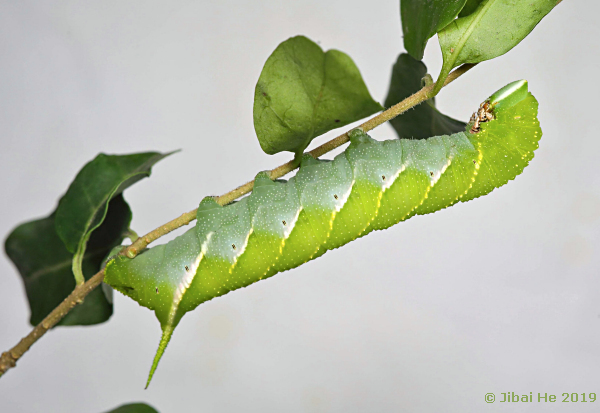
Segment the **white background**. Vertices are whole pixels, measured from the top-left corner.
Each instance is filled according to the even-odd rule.
[[[151,312],[117,293],[113,319],[99,326],[58,328],[45,336],[0,381],[0,412],[100,412],[129,401],[146,401],[162,412],[337,412],[596,411],[600,405],[600,175],[598,168],[600,141],[597,130],[599,2],[564,1],[542,21],[527,39],[506,55],[482,64],[442,91],[437,104],[448,115],[466,120],[482,100],[510,81],[525,78],[540,103],[539,116],[544,134],[534,160],[521,177],[486,197],[427,216],[419,216],[386,231],[374,233],[303,266],[204,304],[183,318],[147,392],[143,389],[161,329]],[[18,223],[48,214],[79,169],[98,153],[184,150],[156,165],[152,176],[124,193],[134,211],[133,228],[142,234],[196,206],[203,196],[220,194],[289,159],[288,154],[263,155],[253,133],[252,110],[254,87],[265,60],[280,41],[304,33],[326,49],[337,48],[352,56],[376,100],[384,101],[392,65],[402,48],[398,1],[138,1],[3,1],[0,5],[0,232],[7,235]],[[8,259],[0,259],[0,352],[8,349],[30,330],[22,282]],[[597,392],[596,404],[485,404],[485,393],[528,393]],[[436,39],[431,40],[424,59],[435,78],[442,63]],[[372,132],[377,139],[395,138],[387,124]]]

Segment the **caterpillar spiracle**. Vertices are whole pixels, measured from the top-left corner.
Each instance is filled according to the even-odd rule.
[[[376,141],[358,128],[350,132],[350,146],[331,161],[304,156],[297,174],[287,181],[272,181],[264,171],[256,176],[253,192],[249,196],[227,206],[219,206],[212,197],[203,198],[198,209],[196,226],[167,244],[147,249],[133,259],[118,255],[107,263],[104,282],[155,312],[163,332],[148,378],[149,383],[175,328],[184,314],[206,301],[301,265],[372,231],[384,229],[415,215],[434,212],[460,201],[465,202],[488,193],[518,176],[532,158],[542,133],[537,118],[537,100],[529,93],[526,81],[517,81],[506,86],[491,96],[472,117],[464,132],[418,140],[407,139]]]

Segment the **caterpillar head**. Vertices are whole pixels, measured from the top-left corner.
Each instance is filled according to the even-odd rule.
[[[473,123],[470,132],[473,133],[478,133],[480,129],[480,123],[489,121],[495,118],[494,111],[499,108],[508,108],[515,105],[527,97],[528,93],[528,84],[526,80],[521,80],[510,83],[497,91],[480,105],[479,109],[471,116],[469,123]]]

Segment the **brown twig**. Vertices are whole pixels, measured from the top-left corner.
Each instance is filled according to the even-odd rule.
[[[365,122],[358,127],[366,132],[394,118],[409,109],[429,99],[436,84],[431,84],[423,88],[414,94]],[[188,224],[196,218],[197,208],[161,226],[141,237],[129,246],[125,253],[128,257],[133,258],[150,243],[172,231]],[[349,141],[348,131],[309,152],[313,157],[317,158]],[[221,205],[225,205],[250,192],[253,187],[254,181],[250,181],[221,196],[217,197],[216,201]],[[270,178],[275,179],[284,176],[298,167],[297,163],[292,160],[270,171]],[[452,72],[446,79],[443,86],[447,85],[471,69],[476,64],[464,64]]]
[[[101,283],[104,277],[104,270],[101,270],[83,284],[77,286],[61,304],[54,309],[51,313],[14,347],[0,356],[0,377],[8,370],[16,366],[16,362],[20,359],[25,352],[51,328],[55,325],[76,305],[82,303],[84,298]],[[429,99],[435,84],[426,86],[416,93],[358,126],[365,132],[371,130],[424,101]],[[182,215],[139,238],[127,248],[122,249],[121,253],[133,258],[150,243],[164,235],[196,219],[196,209]],[[308,152],[314,157],[317,158],[350,141],[347,132]],[[218,204],[225,205],[246,194],[252,190],[254,181],[251,181],[217,198]],[[271,178],[275,179],[285,175],[298,167],[296,162],[290,161],[270,171]],[[445,79],[444,87],[465,73],[475,65],[471,64],[465,64],[456,69]]]
[[[82,302],[85,297],[99,285],[100,285],[104,277],[104,270],[101,270],[83,284],[77,286],[49,315],[45,317],[43,321],[33,328],[33,330],[11,349],[0,356],[0,377],[9,369],[15,367],[16,363],[29,348],[51,328],[59,322],[73,307]]]

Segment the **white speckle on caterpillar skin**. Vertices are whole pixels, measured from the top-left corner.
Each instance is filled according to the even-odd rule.
[[[302,211],[304,209],[300,206],[297,211],[293,217],[290,221],[291,222],[282,221],[284,226],[286,226],[286,228],[284,231],[284,240],[288,238],[295,227],[300,214]]]
[[[386,180],[386,184],[382,186],[382,191],[384,192],[392,186],[400,175],[401,173],[405,171],[407,165],[403,164],[402,164],[400,168],[398,170],[390,179]]]
[[[183,276],[179,282],[173,296],[172,302],[168,317],[167,326],[172,326],[174,323],[178,307],[184,295],[191,284],[197,272],[200,263],[205,255],[207,246],[213,234],[212,232],[207,235],[206,241],[202,245],[199,253],[193,262],[189,266],[185,265],[186,270]],[[157,292],[158,294],[158,287]]]
[[[341,197],[336,194],[335,193],[334,198],[338,201],[336,204],[335,208],[335,212],[338,213],[345,205],[352,191],[355,182],[353,179],[350,185],[350,186],[346,192]]]

